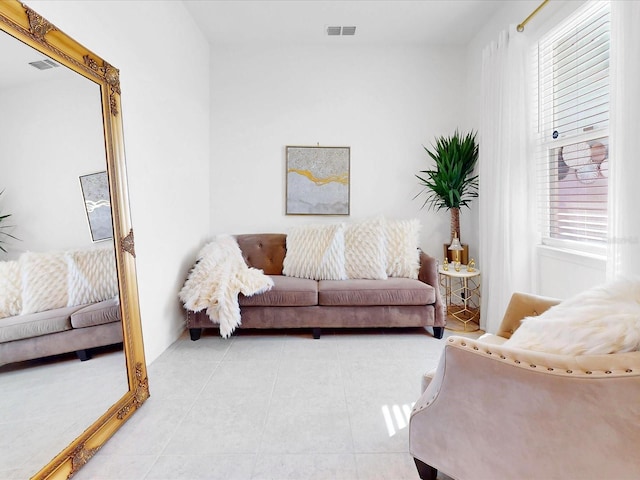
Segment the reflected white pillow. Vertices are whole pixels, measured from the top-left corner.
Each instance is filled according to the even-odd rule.
[[[0,261],[0,318],[4,318],[21,314],[22,305],[21,298],[21,283],[19,262],[15,261]]]
[[[68,306],[80,305],[102,301],[114,297],[118,292],[118,286],[114,251],[111,247],[91,250],[70,251],[65,253],[68,270]]]
[[[347,278],[345,267],[345,250],[344,225],[341,223],[332,225],[315,225],[296,227],[287,235],[286,244],[287,251],[283,263],[283,275],[318,280],[342,280]]]
[[[21,271],[22,287],[22,314],[34,313],[52,309],[66,307],[68,298],[67,291],[67,264],[63,252],[49,252],[45,253],[25,252],[20,257],[19,262]]]

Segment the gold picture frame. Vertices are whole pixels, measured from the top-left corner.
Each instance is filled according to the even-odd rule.
[[[141,327],[135,260],[135,245],[129,207],[122,121],[121,115],[119,71],[114,67],[67,35],[30,8],[16,0],[2,0],[0,4],[0,30],[4,32],[99,85],[101,97],[101,105],[112,218],[123,330],[123,347],[126,359],[126,370],[128,381],[128,390],[103,414],[81,434],[32,477],[36,479],[67,479],[74,475],[149,397],[149,390]]]

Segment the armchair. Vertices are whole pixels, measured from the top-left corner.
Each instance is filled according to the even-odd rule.
[[[518,327],[522,317],[540,314],[559,301],[516,292],[512,297],[497,335],[486,334],[476,340],[458,336],[448,337],[437,369],[423,380],[424,392],[415,405],[410,420],[410,450],[422,479],[435,480],[438,470],[458,480],[474,479],[592,479],[613,478],[620,480],[640,478],[640,457],[637,453],[640,434],[640,352],[578,356],[558,355],[515,348],[503,344]]]

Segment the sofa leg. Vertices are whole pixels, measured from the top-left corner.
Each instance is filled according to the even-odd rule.
[[[434,325],[433,330],[433,336],[438,339],[440,339],[443,337],[444,331],[444,327],[435,327]]]
[[[82,350],[77,350],[75,353],[79,360],[83,362],[88,360],[91,359],[91,356],[88,350],[84,349]]]
[[[421,461],[414,457],[414,460],[419,476],[421,480],[436,480],[437,476],[437,469]]]
[[[190,337],[192,341],[196,341],[199,339],[200,339],[202,332],[202,328],[190,328],[189,331],[190,333]]]
[[[319,339],[321,335],[321,328],[313,328],[313,338],[315,339]]]

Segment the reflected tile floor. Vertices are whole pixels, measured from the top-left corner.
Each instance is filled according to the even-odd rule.
[[[412,457],[408,454],[408,420],[410,409],[419,396],[422,373],[436,366],[444,343],[422,329],[377,329],[373,330],[326,330],[318,341],[305,331],[240,331],[228,340],[220,338],[214,330],[205,332],[200,340],[192,342],[186,333],[148,367],[151,397],[139,410],[74,478],[79,480],[244,479],[303,480],[418,479]],[[445,337],[461,333],[445,331]],[[476,338],[483,332],[465,334]]]

